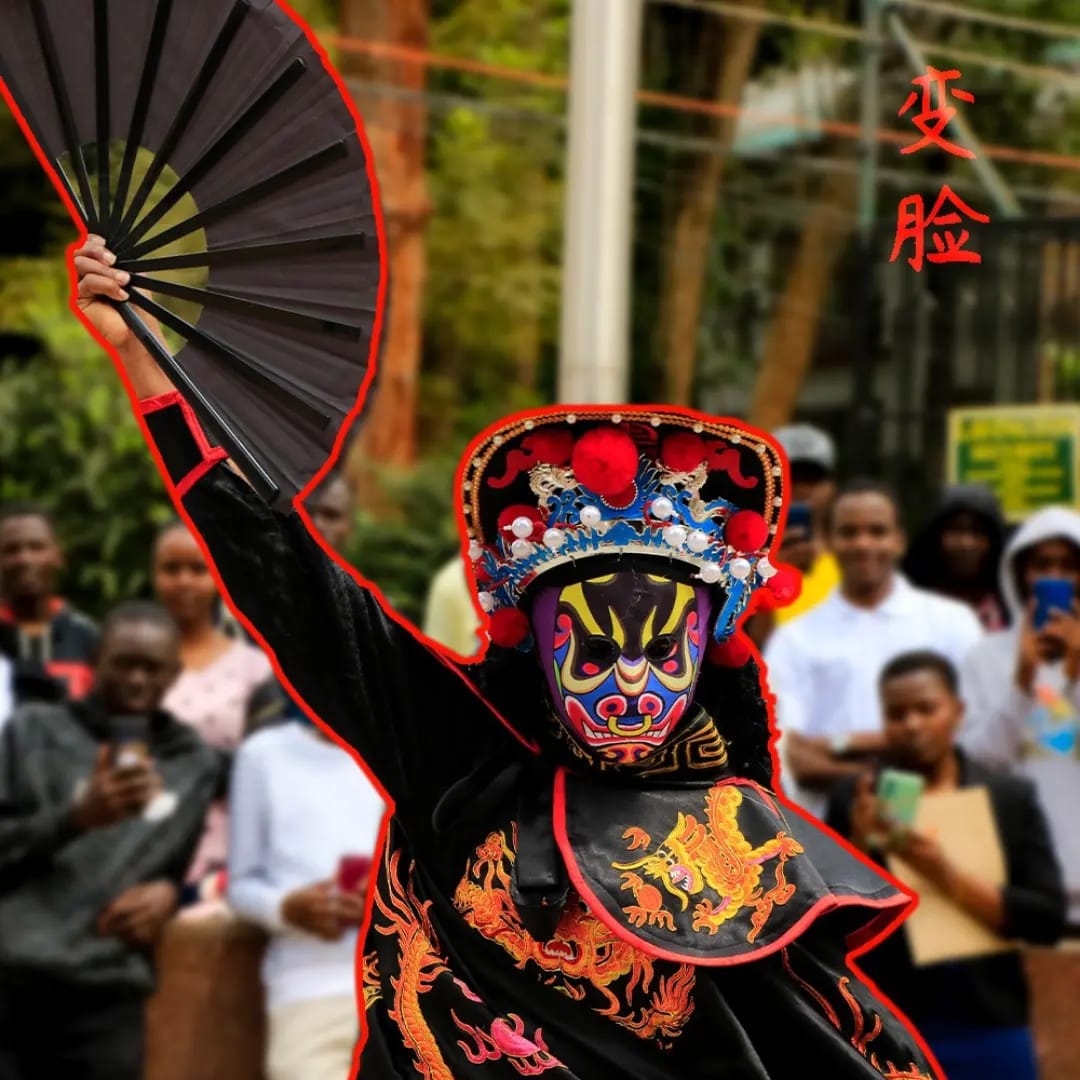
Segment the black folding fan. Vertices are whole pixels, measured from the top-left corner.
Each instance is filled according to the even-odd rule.
[[[324,463],[363,382],[372,353],[381,271],[377,216],[358,127],[317,50],[275,0],[0,0],[0,78],[69,194],[87,230],[104,236],[118,258],[116,267],[131,272],[130,301],[115,305],[216,438],[268,501],[287,505]],[[134,306],[157,318],[167,338],[167,348],[153,336]]]

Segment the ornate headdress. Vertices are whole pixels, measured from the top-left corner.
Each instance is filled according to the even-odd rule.
[[[665,562],[705,584],[724,589],[725,597],[713,633],[719,643],[731,635],[754,590],[765,584],[775,593],[791,592],[790,578],[768,559],[783,507],[784,470],[779,448],[763,434],[732,421],[671,407],[557,407],[517,414],[488,429],[473,443],[459,470],[469,556],[481,608],[491,616],[490,633],[496,645],[516,646],[526,638],[529,624],[519,604],[533,585],[551,571],[602,557],[636,556]]]

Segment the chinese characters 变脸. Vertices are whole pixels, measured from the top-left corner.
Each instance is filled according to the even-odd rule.
[[[909,195],[899,202],[894,242],[890,262],[895,261],[910,242],[914,250],[906,259],[914,270],[921,271],[924,263],[981,263],[981,254],[965,246],[971,235],[963,225],[965,219],[986,224],[991,219],[970,206],[945,183],[928,211],[922,194]],[[914,154],[928,147],[936,147],[954,156],[973,159],[975,152],[946,138],[945,130],[956,115],[957,109],[947,102],[949,96],[968,103],[975,102],[974,94],[948,83],[961,79],[961,73],[955,69],[943,71],[929,65],[926,74],[911,80],[919,89],[911,92],[897,115],[904,116],[917,106],[910,119],[921,134],[920,138],[900,150],[900,154]],[[931,246],[927,250],[927,236]]]

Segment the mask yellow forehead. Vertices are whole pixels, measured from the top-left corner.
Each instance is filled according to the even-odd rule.
[[[646,644],[654,637],[672,633],[684,617],[688,607],[694,603],[695,591],[692,585],[682,582],[674,582],[664,576],[648,575],[650,580],[662,584],[671,584],[675,590],[669,614],[663,625],[658,629],[654,629],[655,609],[650,612],[642,628],[642,643]],[[558,600],[574,611],[581,625],[588,634],[606,636],[585,594],[584,585],[605,585],[614,580],[614,573],[589,580],[585,583],[575,583],[562,588]],[[626,632],[615,610],[609,606],[608,611],[613,637],[620,646],[625,644]]]

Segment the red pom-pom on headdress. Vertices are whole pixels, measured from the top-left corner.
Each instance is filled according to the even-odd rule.
[[[563,430],[537,431],[522,439],[520,447],[512,450],[507,454],[504,474],[500,476],[490,476],[487,482],[490,487],[500,489],[508,486],[523,472],[538,464],[565,466],[570,459],[573,443],[573,438],[570,432]]]
[[[571,458],[571,464],[576,480],[588,490],[602,497],[620,495],[628,489],[635,479],[638,466],[638,449],[632,438],[623,431],[613,427],[600,427],[586,432],[575,444]]]
[[[504,648],[514,648],[523,642],[528,635],[530,630],[528,617],[518,608],[501,608],[490,615],[489,633],[491,642],[497,646]]]
[[[707,654],[709,662],[719,666],[732,667],[742,667],[750,661],[752,654],[749,644],[743,635],[736,633],[727,640],[721,643],[713,642],[710,646]]]
[[[504,508],[500,513],[497,521],[499,533],[508,544],[516,538],[511,532],[511,526],[516,519],[523,517],[531,521],[533,525],[532,533],[522,539],[537,541],[542,539],[545,528],[545,519],[538,507],[525,504],[516,504]]]
[[[708,453],[704,440],[699,436],[690,432],[681,432],[667,436],[663,441],[660,454],[660,460],[666,468],[674,472],[692,472],[706,461]]]
[[[728,545],[740,552],[753,552],[759,550],[767,541],[769,534],[769,526],[762,515],[752,510],[739,510],[729,518],[724,529],[724,539]]]
[[[573,447],[573,438],[571,433],[565,430],[535,431],[521,441],[523,448],[531,453],[538,463],[560,466],[564,466],[569,462]]]

